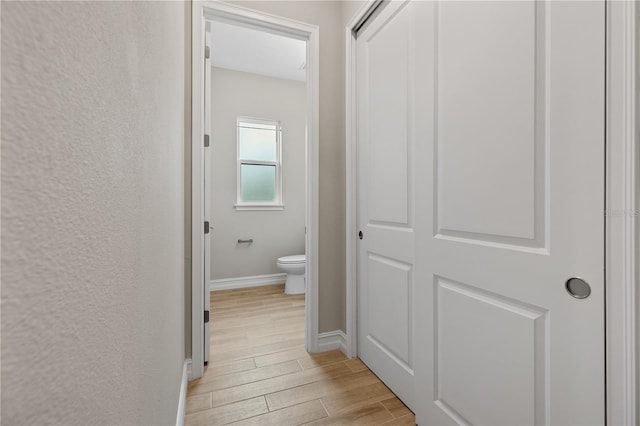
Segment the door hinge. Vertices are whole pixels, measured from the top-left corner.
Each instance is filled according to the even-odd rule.
[[[209,316],[210,312],[209,310],[205,310],[204,313],[204,324],[209,323]]]
[[[205,134],[204,137],[204,147],[209,147],[210,145],[210,139],[209,135]]]
[[[210,50],[209,46],[205,46],[205,59],[209,59],[210,57]]]
[[[207,234],[210,232],[210,225],[208,221],[205,221],[204,224],[204,233]]]

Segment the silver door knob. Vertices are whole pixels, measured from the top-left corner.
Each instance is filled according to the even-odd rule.
[[[573,297],[577,299],[586,299],[591,294],[591,290],[590,286],[586,281],[581,278],[577,277],[573,277],[566,280],[565,287],[568,293]]]

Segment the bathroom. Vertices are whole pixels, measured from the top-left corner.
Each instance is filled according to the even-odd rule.
[[[211,262],[210,288],[212,305],[212,315],[216,315],[216,299],[228,300],[230,296],[254,291],[260,294],[287,293],[302,301],[304,309],[305,274],[306,169],[306,123],[307,117],[306,42],[226,22],[212,22],[211,83],[212,97],[211,116]],[[216,343],[216,321],[212,321],[212,354]],[[300,329],[304,331],[304,313],[300,317]]]

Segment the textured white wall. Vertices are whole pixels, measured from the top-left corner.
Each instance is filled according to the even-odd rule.
[[[279,273],[276,263],[278,257],[304,253],[305,201],[305,139],[306,117],[306,83],[280,79],[213,67],[212,80],[212,215],[213,221],[211,262],[212,268],[212,279],[231,278]],[[280,121],[282,126],[282,162],[284,211],[236,211],[237,151],[237,134],[236,121],[238,116],[271,119]],[[253,238],[254,244],[238,244],[237,239]]]
[[[185,12],[189,9],[180,2],[2,2],[2,88],[2,424],[118,424],[155,425],[175,422],[184,350],[184,218]]]

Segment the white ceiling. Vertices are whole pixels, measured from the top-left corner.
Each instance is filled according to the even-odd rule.
[[[212,25],[212,66],[286,79],[301,81],[306,81],[306,42],[245,27],[214,21]]]

